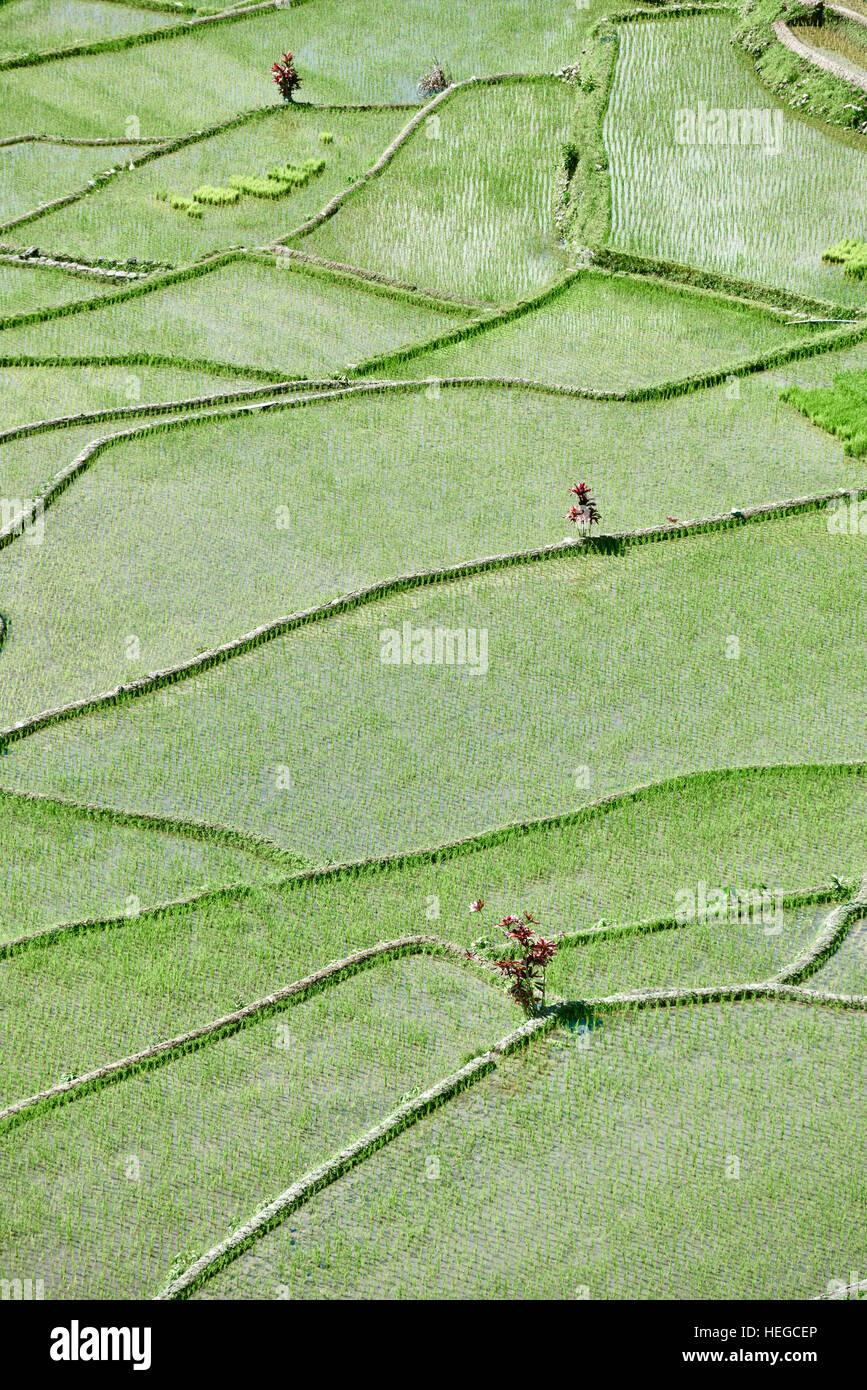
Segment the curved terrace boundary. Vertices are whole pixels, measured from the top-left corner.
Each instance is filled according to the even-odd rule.
[[[249,854],[285,867],[305,862],[304,857],[293,852],[266,837],[217,823],[141,812],[132,812],[43,793],[0,787],[0,801],[58,809],[79,816],[82,820],[113,825],[125,829],[139,829],[176,835],[245,851]],[[0,635],[4,625],[0,618]]]
[[[204,407],[253,401],[295,392],[310,393],[305,403],[311,403],[325,396],[407,389],[427,389],[429,379],[370,379],[374,371],[395,366],[483,333],[517,316],[505,313],[472,322],[464,328],[408,347],[390,350],[353,367],[349,373],[324,378],[293,377],[283,379],[281,373],[225,363],[138,354],[109,359],[95,355],[88,357],[0,357],[0,367],[131,364],[160,365],[208,370],[233,375],[265,375],[271,384],[141,405],[116,407],[26,422],[0,431],[0,445],[18,438],[75,426],[186,412],[192,414]],[[790,362],[851,346],[867,337],[867,323],[852,332],[818,335],[804,343],[772,349],[755,358],[730,362],[718,369],[673,380],[618,390],[585,387],[530,378],[487,376],[435,378],[441,388],[452,389],[468,387],[512,389],[600,402],[639,403],[673,398],[720,385],[732,378],[755,374]],[[128,433],[91,440],[86,449],[130,437]],[[53,482],[41,500],[43,506],[48,505]],[[0,533],[0,548],[5,544],[8,528]],[[359,389],[347,387],[350,381],[357,382]],[[190,418],[176,423],[194,423]]]
[[[30,509],[0,531],[0,549],[8,544],[80,474],[100,452],[118,442],[164,429],[237,416],[253,411],[310,404],[349,396],[426,390],[430,382],[424,379],[369,379],[368,373],[376,367],[390,366],[488,328],[489,320],[478,320],[453,334],[441,335],[416,347],[395,350],[373,357],[353,368],[353,377],[362,379],[350,385],[348,376],[318,379],[298,377],[275,383],[271,391],[255,392],[258,397],[294,391],[294,401],[268,400],[222,412],[196,409],[209,403],[242,401],[255,393],[249,388],[190,399],[194,410],[182,418],[90,440],[78,456],[54,478],[40,498],[35,499]],[[867,322],[859,320],[854,325],[812,336],[807,342],[788,345],[705,373],[624,390],[607,390],[504,376],[436,378],[440,387],[451,390],[469,387],[524,390],[591,401],[637,403],[668,399],[721,385],[733,376],[744,377],[805,358],[855,345],[867,337]],[[75,423],[163,414],[184,409],[189,402],[183,400],[62,417],[20,425],[0,436],[0,440],[17,437],[15,431],[30,434]],[[98,363],[102,358],[33,358],[15,356],[0,360],[0,365],[56,365],[69,361]],[[216,363],[217,370],[254,376],[257,370]],[[514,315],[514,311],[504,311],[494,316],[497,324]],[[185,359],[159,358],[174,365],[191,366]],[[128,293],[139,293],[153,288],[152,280]],[[77,307],[90,309],[100,306],[98,299]],[[545,302],[562,286],[545,291]],[[137,354],[124,360],[143,360]]]
[[[836,489],[830,492],[760,504],[694,520],[611,533],[595,537],[577,537],[531,549],[479,558],[433,569],[409,572],[375,583],[261,625],[246,634],[171,666],[104,692],[46,710],[0,729],[0,748],[31,735],[37,730],[145,695],[200,674],[311,623],[324,621],[393,594],[491,571],[563,557],[569,554],[622,554],[631,546],[662,541],[669,541],[817,510],[842,497],[863,496],[867,489]],[[117,440],[214,419],[226,419],[249,412],[291,408],[320,400],[375,393],[383,389],[425,390],[426,381],[340,388],[324,394],[257,403],[226,412],[205,412],[94,441],[57,476],[48,492],[0,532],[0,548],[11,543],[84,471],[97,453]]]
[[[426,954],[451,960],[500,982],[492,962],[450,941],[435,936],[421,934],[374,944],[346,956],[249,1004],[198,1027],[16,1101],[0,1110],[0,1125],[14,1122],[62,1102],[73,1100],[144,1069],[171,1061],[194,1048],[230,1036],[252,1022],[258,1022],[291,1001],[298,1002],[320,989],[339,982],[369,965],[408,955]],[[547,1012],[559,1016],[636,1004],[665,1004],[712,1001],[722,997],[781,997],[858,1009],[867,1007],[867,997],[799,990],[794,985],[816,971],[844,941],[853,922],[863,917],[867,898],[867,878],[855,898],[833,908],[813,942],[795,960],[767,980],[752,984],[650,988],[570,1001],[556,1000]],[[573,945],[594,935],[575,933],[559,940],[562,945]],[[642,924],[634,924],[624,930],[636,931]],[[800,899],[816,895],[794,895]]]
[[[655,782],[641,784],[559,814],[489,828],[457,840],[381,856],[358,859],[337,864],[317,865],[272,879],[270,888],[281,889],[382,873],[414,865],[437,864],[465,854],[472,854],[533,833],[584,824],[619,808],[641,801],[677,794],[701,783],[725,783],[756,775],[833,770],[843,776],[867,773],[867,761],[848,763],[789,764],[773,763],[728,767],[685,774]],[[127,926],[130,920],[124,913],[53,925],[0,943],[0,961],[29,948],[48,946],[71,935]],[[142,909],[135,919],[139,924],[185,907],[253,896],[257,888],[245,881],[207,888]],[[630,935],[672,928],[681,924],[669,916],[625,925],[614,923],[582,929],[560,937],[564,944],[616,935]],[[798,907],[829,900],[832,889],[818,888],[785,894],[784,907]],[[108,808],[92,807],[109,815],[128,814]],[[241,834],[228,827],[219,827],[231,834]],[[13,793],[30,797],[31,793]]]
[[[776,999],[820,1006],[827,1003],[859,1010],[867,1009],[867,996],[823,996],[785,986],[775,977],[767,981],[697,988],[642,990],[583,1000],[576,1004],[555,1003],[541,1016],[533,1018],[413,1100],[402,1105],[351,1144],[317,1166],[267,1204],[259,1207],[250,1218],[165,1285],[155,1298],[166,1301],[184,1299],[313,1196],[343,1176],[412,1125],[496,1068],[500,1059],[552,1029],[562,1019],[580,1012],[620,1008],[667,1007],[689,1004],[736,1002],[757,999]],[[839,938],[853,918],[863,914],[867,893],[867,879],[854,901],[834,910],[814,944],[818,958],[832,933]]]

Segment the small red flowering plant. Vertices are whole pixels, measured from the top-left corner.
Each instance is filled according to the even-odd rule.
[[[283,52],[279,61],[274,62],[271,69],[272,79],[277,84],[284,101],[292,101],[294,92],[301,86],[301,80],[294,62],[294,58],[292,52]]]
[[[592,526],[600,521],[601,517],[592,494],[591,488],[584,482],[579,482],[570,489],[570,495],[574,495],[577,500],[565,515],[566,519],[577,525],[583,534],[590,534]]]
[[[521,915],[508,915],[502,918],[498,926],[508,942],[513,943],[513,953],[507,957],[494,960],[493,965],[505,978],[510,996],[529,1017],[536,1016],[545,1005],[546,971],[557,950],[557,944],[543,937],[538,930],[539,925],[532,913],[525,912]],[[471,905],[470,912],[478,912],[484,904],[480,899]],[[490,948],[487,938],[478,944]]]

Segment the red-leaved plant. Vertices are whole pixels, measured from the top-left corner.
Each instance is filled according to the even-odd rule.
[[[289,52],[283,52],[280,61],[276,61],[272,66],[271,71],[273,80],[278,86],[284,101],[291,101],[293,94],[301,85],[301,79],[295,66],[293,54]]]
[[[566,519],[570,520],[573,524],[578,524],[584,534],[590,534],[590,528],[601,520],[591,489],[585,482],[579,482],[570,489],[570,495],[574,495],[577,499],[577,503],[572,505],[566,515]]]
[[[556,943],[544,938],[537,930],[539,924],[531,913],[525,911],[521,916],[507,915],[498,924],[506,939],[517,944],[516,955],[494,961],[494,965],[504,976],[508,983],[508,993],[530,1018],[537,1015],[545,1003],[546,971],[557,950]],[[472,910],[479,910],[474,904]]]

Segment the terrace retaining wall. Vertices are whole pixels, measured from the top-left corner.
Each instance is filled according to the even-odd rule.
[[[828,72],[846,83],[867,91],[867,71],[859,77],[855,70],[825,56],[798,38],[783,20],[776,20],[772,26],[778,40],[798,57]]]

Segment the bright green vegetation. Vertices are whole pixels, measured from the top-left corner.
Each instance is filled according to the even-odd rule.
[[[628,389],[734,366],[775,347],[809,341],[810,328],[789,328],[771,316],[688,292],[678,292],[650,283],[588,273],[538,308],[479,335],[387,366],[390,374],[403,377],[500,375],[608,390]]]
[[[553,218],[558,155],[566,130],[572,97],[569,85],[554,79],[546,83],[513,83],[462,90],[437,110],[415,133],[382,174],[351,197],[342,210],[301,241],[302,248],[417,283],[502,303],[552,279],[562,262],[556,246]]]
[[[539,0],[530,7],[522,0],[458,0],[445,11],[438,0],[417,0],[412,6],[370,5],[368,0],[314,0],[288,12],[263,13],[125,50],[63,60],[64,101],[61,107],[53,98],[48,66],[11,71],[4,78],[3,134],[33,129],[70,134],[123,135],[127,116],[137,113],[144,136],[187,132],[247,109],[274,102],[276,90],[269,74],[270,62],[290,41],[303,82],[298,102],[417,102],[416,84],[434,54],[446,64],[452,79],[511,71],[553,72],[574,59],[580,38],[601,6],[594,0],[588,10],[578,10],[571,0]],[[220,82],[201,82],[200,72],[220,72]]]
[[[23,510],[22,502],[42,495],[51,482],[99,432],[106,433],[135,426],[135,417],[113,424],[98,426],[93,424],[54,430],[8,441],[0,445],[0,499],[5,499],[7,514],[2,521],[7,522]],[[9,558],[15,549],[16,542],[9,551],[0,552],[0,566],[5,555],[7,562],[6,573],[11,573]],[[3,600],[0,597],[0,612],[6,616]],[[28,550],[34,542],[26,542]]]
[[[0,60],[30,53],[51,50],[76,44],[117,37],[127,33],[162,27],[172,23],[170,14],[92,0],[74,0],[73,4],[61,0],[8,0],[2,7],[2,21],[0,25]]]
[[[867,455],[867,371],[851,371],[835,376],[833,388],[807,390],[794,386],[783,393],[783,399],[795,406],[816,424],[833,434],[843,442],[848,453],[860,457]]]
[[[2,656],[1,724],[113,687],[239,636],[262,623],[394,575],[557,542],[571,530],[564,518],[571,482],[592,470],[607,531],[717,513],[739,506],[864,482],[863,466],[845,460],[842,449],[765,391],[746,390],[737,400],[729,388],[638,406],[580,401],[488,388],[395,393],[331,400],[151,433],[110,446],[45,514],[43,545],[22,538],[0,554],[0,609],[13,629]],[[484,580],[508,601],[511,586],[518,584],[532,613],[532,592],[544,575],[518,572]],[[620,561],[587,561],[602,585],[622,575]],[[134,421],[89,426],[89,438],[135,427]],[[10,448],[10,459],[36,457],[19,441]],[[508,480],[508,507],[490,505]],[[437,592],[415,601],[436,610]],[[394,468],[395,439],[401,442],[401,468]],[[124,374],[106,369],[107,389]],[[287,283],[305,285],[308,277],[288,273]],[[88,566],[74,563],[84,543]],[[255,268],[265,280],[282,272]],[[326,285],[335,308],[340,290]],[[96,584],[101,597],[97,608],[90,599]]]
[[[650,23],[631,23],[620,27],[620,54],[604,129],[612,177],[612,242],[618,247],[663,257],[842,302],[867,303],[867,285],[845,279],[821,264],[821,252],[839,236],[840,227],[855,226],[863,214],[867,178],[865,153],[798,120],[781,109],[730,50],[731,29],[727,16],[713,15]],[[706,106],[708,135],[711,110],[725,110],[726,143],[702,142],[697,114],[700,101]],[[757,143],[739,143],[743,109],[767,112],[767,128],[758,132]],[[694,140],[686,117],[684,111],[696,116]]]
[[[288,181],[299,188],[322,172],[326,166],[326,160],[322,158],[310,157],[300,165],[287,162],[268,172],[268,177]]]
[[[182,265],[222,245],[264,245],[292,230],[371,166],[413,113],[405,111],[364,111],[327,113],[335,134],[324,171],[275,200],[247,196],[206,214],[202,222],[173,217],[156,198],[169,190],[189,195],[202,185],[225,187],[232,176],[244,172],[265,176],[268,170],[291,163],[300,166],[320,153],[319,130],[322,112],[275,105],[265,115],[122,173],[85,199],[21,230],[16,239],[40,237],[70,253],[124,257],[131,255]]]
[[[166,197],[167,204],[173,210],[186,212],[189,216],[200,219],[203,215],[203,210],[195,201],[177,193],[169,193]]]
[[[237,188],[216,187],[211,185],[203,185],[194,190],[193,197],[196,201],[213,206],[226,206],[235,204],[240,199],[241,193]]]
[[[462,320],[453,313],[440,313],[399,298],[365,291],[356,281],[351,287],[299,270],[288,262],[278,265],[250,261],[229,263],[205,274],[183,279],[108,305],[0,333],[0,356],[22,353],[45,355],[148,353],[198,361],[217,353],[242,373],[246,367],[274,369],[289,377],[330,375],[344,371],[348,363],[447,331]]]
[[[8,428],[65,413],[135,406],[137,394],[144,408],[148,401],[180,399],[198,394],[222,392],[245,388],[252,383],[239,376],[212,375],[191,370],[154,368],[139,364],[105,367],[45,367],[0,369],[0,383],[5,389],[4,423]],[[22,500],[42,495],[53,479],[93,438],[144,424],[144,419],[135,415],[117,421],[58,428],[0,443],[0,504],[5,503],[2,525],[21,511]],[[5,613],[3,599],[0,595],[0,613]],[[8,554],[6,573],[11,572]]]
[[[864,279],[867,275],[867,242],[846,238],[824,252],[822,258],[826,263],[843,265],[846,274],[858,279]]]
[[[513,1010],[501,994],[456,968],[421,959],[383,964],[237,1034],[146,1074],[30,1120],[3,1145],[0,1170],[7,1197],[0,1220],[0,1249],[5,1264],[32,1266],[45,1280],[46,1297],[141,1297],[158,1292],[177,1256],[188,1257],[223,1237],[266,1195],[276,1193],[395,1107],[406,1092],[431,1084],[510,1029]],[[74,1029],[57,1014],[51,1037],[42,1041],[59,1065],[82,1036],[80,1002],[70,998]],[[152,981],[155,999],[164,1000],[178,981]]]
[[[4,317],[48,306],[90,298],[95,299],[117,291],[117,282],[103,281],[93,277],[76,276],[61,270],[37,266],[27,267],[0,263],[0,313]]]
[[[606,1015],[587,1035],[563,1029],[507,1062],[317,1197],[212,1279],[199,1296],[231,1298],[442,1298],[643,1299],[810,1298],[849,1273],[862,1202],[863,1020],[831,1010],[760,1002]],[[538,1181],[516,1182],[515,1173],[539,1175]]]
[[[317,882],[290,881],[279,887],[261,884],[251,891],[224,894],[97,930],[63,935],[45,949],[23,952],[3,962],[3,985],[10,1037],[5,1063],[9,1094],[29,1093],[72,1069],[78,1073],[210,1020],[364,946],[423,932],[468,945],[508,912],[527,905],[553,935],[589,927],[603,918],[610,923],[674,916],[682,889],[733,885],[745,891],[763,882],[782,891],[828,884],[832,873],[856,878],[867,864],[863,850],[867,775],[862,768],[783,768],[699,777],[653,787],[630,802],[588,808],[574,819],[476,845],[436,862],[411,862],[353,876],[342,872]],[[799,946],[814,937],[830,905],[815,905],[787,915],[784,934],[765,937],[761,926],[683,926],[647,935],[574,944],[562,950],[550,975],[553,990],[573,999],[646,984],[762,978],[794,956]],[[108,883],[121,885],[115,911],[122,915],[128,890],[146,907],[157,895],[125,884],[120,869]],[[73,1037],[57,1018],[74,1010],[78,1022]],[[482,895],[484,913],[471,916],[468,904]],[[36,875],[23,850],[19,874]],[[256,880],[257,863],[233,877]],[[134,861],[123,860],[128,875],[135,875]]]
[[[0,148],[0,222],[5,222],[64,195],[77,191],[96,175],[135,159],[139,149],[133,146],[115,146],[99,148],[53,145],[41,143],[24,143]],[[43,234],[43,223],[28,223],[3,234],[3,241],[14,240],[23,245],[32,245]],[[71,248],[56,239],[52,231],[49,248],[71,254]],[[110,254],[98,250],[99,255]]]
[[[840,761],[867,757],[862,690],[856,656],[864,639],[863,554],[856,538],[832,535],[822,512],[628,550],[621,557],[583,554],[394,596],[300,629],[174,687],[45,729],[11,746],[4,762],[6,785],[161,813],[202,817],[266,835],[306,856],[341,858],[451,840],[489,825],[560,812],[576,805],[575,768],[588,767],[589,795],[597,797],[677,773],[756,762]],[[464,631],[466,663],[389,665],[382,660],[387,635],[404,625]],[[576,739],[576,722],[592,734],[591,745]],[[479,668],[486,640],[488,670],[470,670],[468,656]],[[821,668],[822,685],[807,678]]]
[[[75,807],[27,800],[0,794],[0,826],[2,830],[3,864],[0,879],[0,939],[12,938],[63,921],[121,914],[193,892],[208,884],[246,880],[259,881],[273,873],[291,871],[291,857],[273,860],[210,837],[197,836],[183,830],[132,826],[93,817]]]
[[[286,180],[274,177],[263,178],[249,175],[231,175],[230,180],[231,186],[252,197],[273,199],[283,196],[291,187],[290,183]]]

